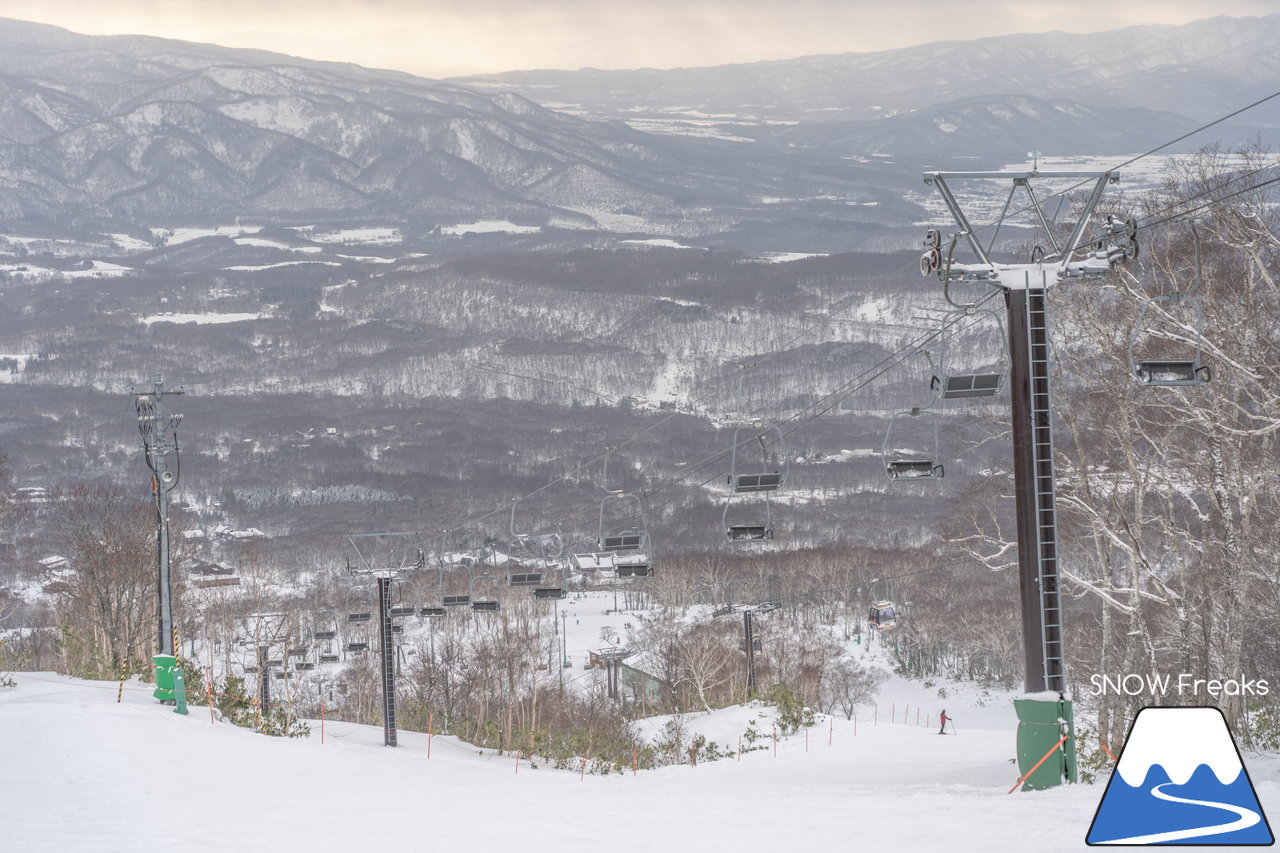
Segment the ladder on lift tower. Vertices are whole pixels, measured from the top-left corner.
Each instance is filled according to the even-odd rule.
[[[391,589],[392,579],[388,577],[377,577],[379,595],[381,659],[382,677],[384,696],[384,746],[397,746],[396,704],[394,700],[396,654],[395,656],[391,614]]]
[[[1049,349],[1046,306],[1047,290],[1029,288],[1024,296],[1028,335],[1028,375],[1031,388],[1030,403],[1036,520],[1035,534],[1037,573],[1042,621],[1041,645],[1046,688],[1061,691],[1066,689],[1063,640],[1063,625],[1059,586],[1055,482],[1049,375]]]

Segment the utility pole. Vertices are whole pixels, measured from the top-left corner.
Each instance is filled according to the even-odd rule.
[[[152,474],[151,486],[157,509],[157,572],[158,606],[157,650],[160,655],[174,656],[174,629],[172,613],[169,514],[170,492],[178,485],[180,470],[177,430],[183,416],[177,413],[164,415],[164,401],[166,397],[184,395],[184,388],[166,389],[161,377],[157,374],[149,391],[141,391],[132,386],[130,390],[134,397],[139,431],[141,435],[146,463]]]
[[[1063,617],[1061,604],[1048,338],[1047,291],[1059,281],[1102,278],[1137,252],[1135,223],[1106,219],[1104,237],[1082,250],[1084,233],[1107,185],[1120,179],[1115,172],[1041,172],[1034,169],[1026,172],[925,172],[924,183],[935,186],[959,227],[944,255],[939,231],[930,230],[920,264],[922,274],[937,274],[943,283],[944,295],[960,317],[974,315],[979,304],[953,300],[950,289],[953,282],[984,284],[1003,293],[1009,334],[1011,411],[1023,643],[1026,698],[1014,700],[1019,719],[1018,761],[1024,771],[1042,757],[1046,740],[1051,747],[1061,735],[1065,737],[1056,761],[1046,763],[1023,785],[1026,791],[1076,780],[1071,700],[1067,699]],[[989,256],[1017,190],[1024,189],[1030,206],[1051,247],[1036,249],[1031,263],[994,263]],[[948,180],[1011,181],[1009,196],[985,248],[951,192]],[[1060,244],[1031,187],[1034,178],[1073,180],[1092,187],[1081,214],[1064,243]],[[954,263],[954,250],[962,238],[979,262]],[[943,377],[943,398],[948,398],[948,381]],[[978,396],[971,390],[953,396]],[[1057,700],[1046,699],[1045,693],[1057,694]]]

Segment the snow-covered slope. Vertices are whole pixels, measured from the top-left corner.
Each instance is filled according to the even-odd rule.
[[[802,731],[772,748],[717,762],[602,777],[548,769],[436,735],[427,756],[427,735],[402,731],[398,750],[384,748],[380,729],[329,722],[322,745],[317,726],[308,740],[274,740],[223,723],[211,724],[207,709],[195,704],[187,717],[152,702],[148,686],[130,682],[119,705],[114,683],[79,681],[47,673],[19,673],[17,687],[0,691],[0,802],[4,802],[4,848],[25,851],[331,851],[386,845],[435,850],[589,851],[839,849],[868,845],[895,851],[1081,850],[1102,785],[1007,796],[1014,779],[1012,715],[1007,699],[947,698],[960,733],[940,738],[933,727],[901,723],[905,702],[937,712],[937,693],[910,682],[892,681],[882,694],[879,725],[860,713],[856,737],[851,721],[821,719],[807,734]],[[1253,766],[1264,808],[1280,799],[1274,764]],[[759,713],[750,707],[686,717],[731,734],[736,716]],[[889,724],[882,713],[897,701],[898,724]]]

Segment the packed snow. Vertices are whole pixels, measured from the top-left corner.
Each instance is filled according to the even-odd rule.
[[[774,743],[766,708],[750,705],[682,717],[686,725],[731,748],[729,759],[603,776],[531,765],[525,758],[477,748],[441,734],[429,735],[401,730],[398,749],[383,747],[381,729],[342,722],[314,722],[309,739],[272,739],[212,719],[196,696],[186,717],[151,700],[151,686],[130,680],[118,705],[116,683],[77,680],[48,673],[17,673],[17,687],[0,690],[0,739],[6,746],[0,797],[6,806],[5,848],[26,851],[198,851],[362,849],[375,839],[393,840],[402,830],[438,849],[585,851],[844,849],[873,840],[896,851],[1080,851],[1104,785],[1079,785],[1032,793],[1006,794],[1015,779],[1012,710],[1006,697],[985,698],[972,688],[944,703],[958,733],[940,737],[933,726],[942,701],[916,682],[893,680],[882,691],[876,712],[863,708],[856,722],[822,717],[810,728]],[[1254,774],[1264,809],[1280,800],[1274,765]],[[754,750],[737,754],[737,737],[753,718],[762,736]],[[660,730],[665,718],[645,722],[648,731]]]
[[[358,849],[408,831],[434,849],[589,851],[843,849],[872,842],[902,853],[1086,850],[1084,842],[1107,779],[1031,793],[1007,793],[1016,781],[1014,693],[954,682],[930,683],[890,676],[872,704],[859,706],[854,719],[818,714],[812,727],[775,740],[775,709],[759,703],[638,720],[637,731],[656,739],[673,720],[689,737],[702,733],[728,756],[712,762],[694,755],[681,765],[601,776],[476,747],[445,735],[399,730],[397,749],[384,747],[382,729],[327,719],[313,721],[307,739],[272,739],[212,718],[203,697],[193,695],[186,717],[151,699],[152,686],[130,679],[117,704],[118,683],[78,680],[50,673],[15,673],[16,687],[0,689],[0,743],[5,743],[0,799],[6,805],[5,849],[69,853],[155,849],[201,851]],[[624,646],[643,612],[611,612],[608,593],[568,598],[559,604],[572,668],[563,670],[569,690],[603,676],[582,666],[588,653],[615,639]],[[1280,805],[1280,761],[1272,757],[1246,756],[1263,808]],[[853,654],[866,666],[886,666],[880,636],[855,645]],[[954,734],[937,735],[941,711],[953,719]]]

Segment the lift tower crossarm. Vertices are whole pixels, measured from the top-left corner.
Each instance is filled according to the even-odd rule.
[[[1062,270],[1066,268],[1073,253],[1079,248],[1085,228],[1090,220],[1106,186],[1119,181],[1120,175],[1116,172],[1049,171],[1030,170],[1026,171],[978,172],[950,172],[932,171],[923,173],[923,183],[937,189],[959,229],[958,235],[963,236],[982,266],[993,267],[990,255],[996,236],[1008,217],[1010,204],[1017,187],[1023,187],[1027,192],[1031,208],[1053,247],[1055,256],[1060,257]],[[1089,198],[1066,244],[1065,250],[1059,247],[1031,184],[1033,178],[1064,179],[1095,182]],[[966,215],[961,208],[947,181],[969,179],[1010,180],[1012,185],[1000,215],[994,224],[994,230],[989,246],[983,247]]]

